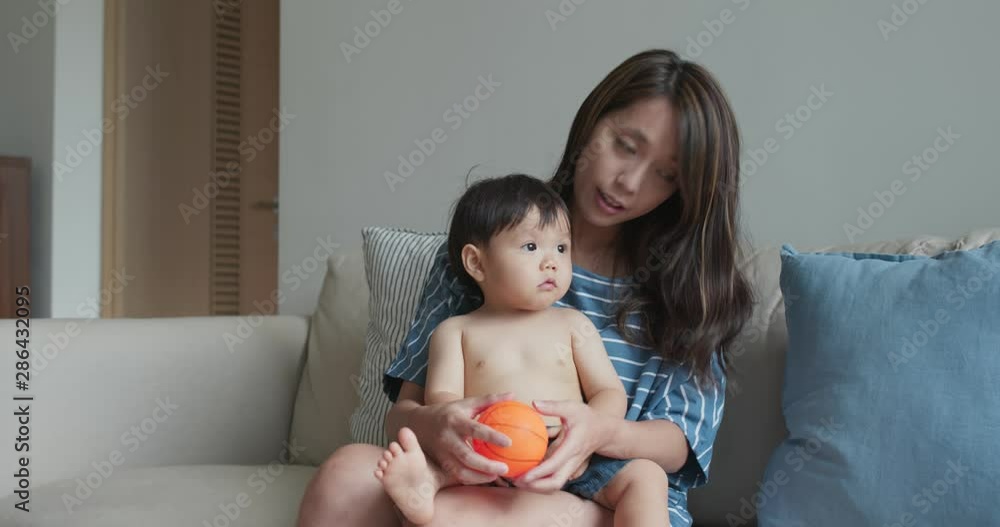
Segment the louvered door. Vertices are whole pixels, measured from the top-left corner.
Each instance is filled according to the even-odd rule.
[[[104,153],[105,178],[103,236],[102,287],[109,300],[101,305],[102,317],[125,317],[270,314],[276,311],[277,266],[276,207],[278,156],[277,130],[270,123],[278,107],[278,0],[210,0],[206,2],[178,2],[170,0],[106,0],[105,117],[117,125],[105,136]],[[160,69],[167,75],[123,118],[115,113],[115,103],[142,84],[147,68]],[[123,273],[131,278],[124,288],[118,282]]]
[[[239,314],[240,310],[241,212],[241,161],[239,147],[241,140],[242,34],[242,8],[238,3],[216,2],[214,32],[214,60],[213,95],[214,103],[213,170],[218,181],[219,190],[212,204],[211,233],[211,313],[218,315]]]

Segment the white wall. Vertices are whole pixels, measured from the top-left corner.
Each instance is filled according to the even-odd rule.
[[[318,238],[329,237],[345,249],[359,245],[362,226],[395,225],[419,229],[441,229],[472,165],[479,164],[478,176],[520,170],[547,177],[552,172],[578,105],[602,76],[630,54],[651,47],[670,47],[703,63],[720,78],[737,111],[745,141],[744,222],[756,245],[790,242],[802,246],[848,242],[844,224],[857,223],[859,207],[867,208],[897,180],[901,196],[854,241],[866,241],[928,233],[954,235],[975,227],[1000,226],[995,123],[1000,122],[1000,73],[995,66],[1000,37],[991,26],[1000,16],[998,3],[883,0],[872,2],[801,2],[793,0],[632,1],[508,0],[501,2],[426,3],[401,0],[401,9],[358,53],[346,58],[341,44],[353,45],[357,30],[378,25],[370,10],[386,10],[390,0],[311,2],[288,0],[282,2],[281,104],[299,117],[282,133],[281,145],[280,271],[290,269],[312,253]],[[391,190],[383,177],[438,126],[447,137],[406,181]],[[501,85],[454,131],[443,112],[474,93],[478,77],[491,75]],[[281,308],[282,313],[312,313],[323,276],[318,270],[298,289],[282,283],[288,299]],[[960,135],[917,180],[906,162],[933,146],[939,127]],[[814,86],[833,93],[796,129],[779,120],[807,102]],[[919,8],[885,38],[878,22],[892,23],[893,5]],[[778,149],[760,164],[748,152],[762,147],[770,137]],[[559,13],[560,4],[569,17],[552,25],[545,12]],[[708,46],[700,50],[689,46],[699,35]],[[729,23],[715,22],[726,8]]]
[[[56,16],[53,160],[54,165],[52,203],[52,317],[89,316],[97,311],[93,306],[100,297],[102,157],[101,147],[102,139],[101,128],[103,104],[103,0],[71,1]]]
[[[35,317],[76,317],[81,315],[80,306],[100,297],[101,136],[84,132],[101,126],[103,63],[103,0],[59,1],[41,2],[5,2],[0,5],[0,26],[5,38],[0,54],[0,69],[5,75],[0,104],[0,154],[32,157],[31,214],[31,255],[32,293]],[[54,171],[54,162],[70,168],[68,172]],[[69,155],[67,147],[81,154],[78,161]]]

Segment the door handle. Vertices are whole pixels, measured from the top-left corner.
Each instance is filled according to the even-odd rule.
[[[256,210],[268,210],[277,213],[279,209],[279,201],[276,195],[272,200],[262,200],[255,202],[251,204],[250,208]]]

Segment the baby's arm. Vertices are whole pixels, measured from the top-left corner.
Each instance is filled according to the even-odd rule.
[[[586,315],[573,309],[566,309],[571,327],[573,357],[577,368],[582,390],[588,405],[597,412],[607,415],[624,418],[627,410],[627,399],[624,387],[608,355],[598,331]]]
[[[458,317],[452,317],[439,324],[430,337],[429,348],[428,369],[426,379],[424,405],[438,404],[464,399],[464,356],[462,346],[462,324]]]

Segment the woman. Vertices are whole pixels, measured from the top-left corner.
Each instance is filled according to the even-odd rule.
[[[584,403],[552,402],[538,404],[539,411],[562,418],[563,434],[549,458],[515,488],[469,486],[447,489],[435,499],[435,525],[552,525],[611,526],[611,513],[591,502],[559,490],[577,467],[594,455],[617,460],[650,459],[668,472],[671,525],[683,527],[692,523],[687,510],[687,489],[707,482],[712,445],[722,414],[725,389],[726,352],[750,315],[753,294],[737,266],[738,235],[739,135],[733,112],[717,81],[704,69],[665,50],[648,50],[626,60],[601,81],[583,103],[572,124],[563,157],[551,182],[571,209],[574,282],[561,304],[581,309],[596,324],[632,403],[625,420],[611,422],[596,415]],[[501,395],[424,407],[422,389],[430,331],[446,317],[471,311],[479,298],[456,285],[446,258],[439,258],[425,285],[421,304],[401,353],[386,374],[386,391],[395,403],[387,418],[386,431],[393,438],[403,426],[413,430],[428,453],[467,485],[493,482],[504,468],[472,451],[465,440],[470,436],[501,444],[503,437],[472,419],[483,408],[506,397]],[[335,452],[322,466],[308,488],[300,510],[299,526],[398,526],[403,524],[372,473],[384,449],[370,445],[348,445]],[[594,285],[618,292],[612,300],[592,293]],[[595,297],[605,308],[594,308]]]

